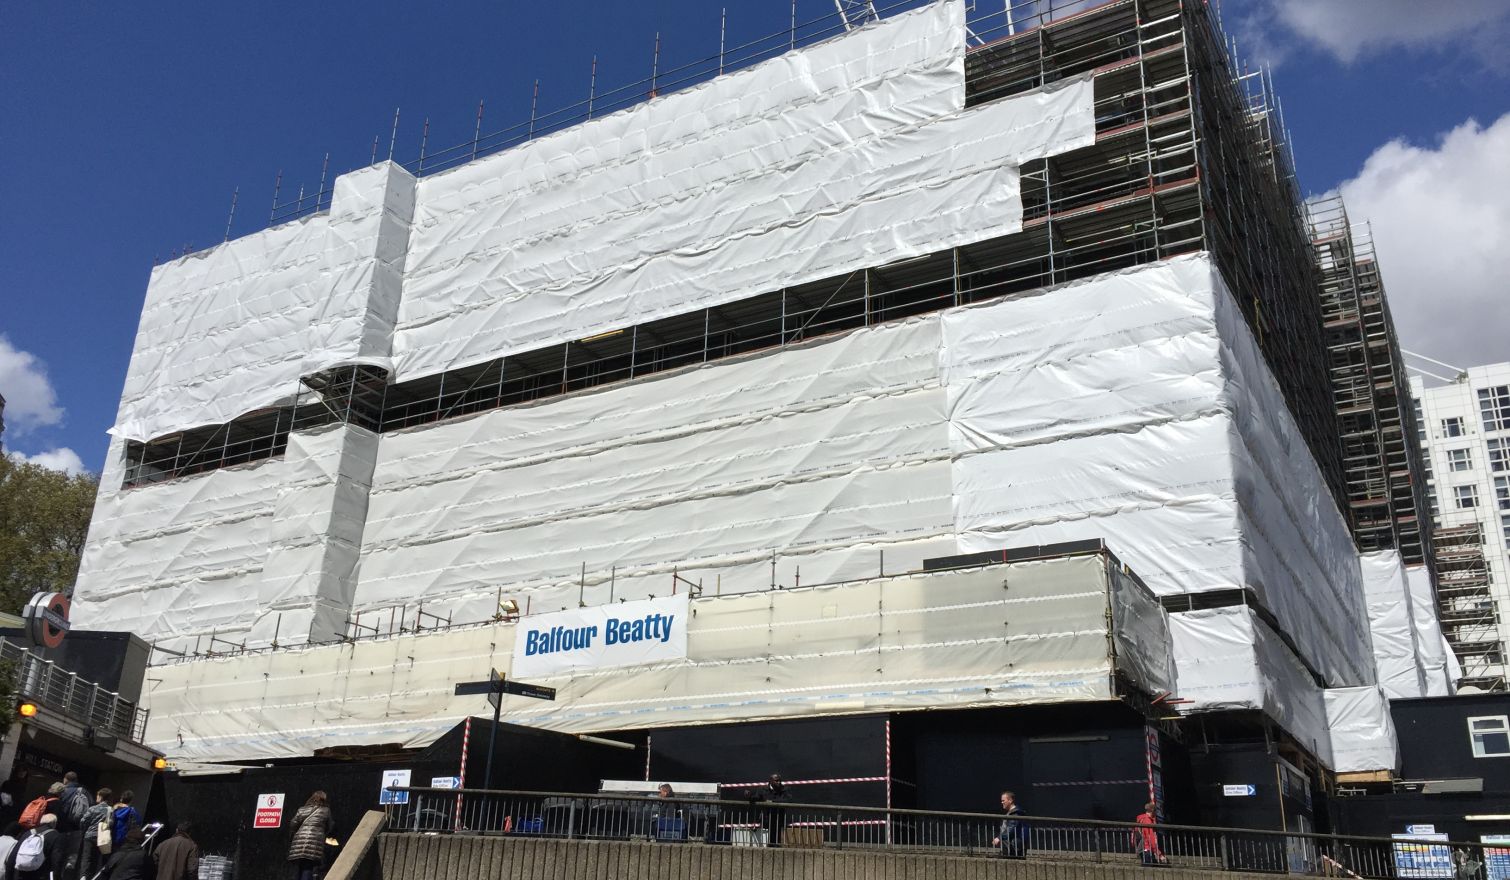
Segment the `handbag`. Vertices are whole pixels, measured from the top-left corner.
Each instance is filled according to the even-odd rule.
[[[108,813],[107,816],[101,819],[97,824],[97,829],[95,833],[95,843],[101,854],[110,854],[112,847],[112,836]]]

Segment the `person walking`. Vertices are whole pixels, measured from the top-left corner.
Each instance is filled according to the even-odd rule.
[[[108,788],[101,788],[95,794],[95,803],[88,808],[81,822],[81,835],[78,876],[83,880],[91,880],[102,866],[113,838],[110,819],[113,808],[114,792]],[[100,846],[100,836],[103,831],[107,850],[102,850]]]
[[[58,827],[60,831],[76,831],[80,829],[85,814],[92,804],[92,799],[86,788],[80,784],[76,771],[67,771],[63,778],[64,788],[60,795],[60,802],[57,807]]]
[[[1150,802],[1145,805],[1144,812],[1138,815],[1135,820],[1137,827],[1133,832],[1134,842],[1141,864],[1148,866],[1164,865],[1168,862],[1160,848],[1156,829],[1157,821],[1155,814],[1157,809],[1156,803]]]
[[[198,847],[191,837],[192,824],[184,821],[176,827],[174,836],[157,848],[153,855],[156,865],[156,880],[197,880],[200,852]]]
[[[100,876],[100,880],[153,880],[151,859],[144,848],[145,836],[142,827],[135,827],[125,834],[118,849],[111,853]]]
[[[13,768],[11,777],[0,785],[0,824],[7,825],[18,820],[25,805],[23,799],[29,782],[29,771],[24,767],[18,766]]]
[[[127,835],[133,829],[139,829],[142,825],[142,819],[140,814],[132,805],[134,798],[134,791],[126,790],[121,793],[120,801],[111,812],[111,823],[112,849],[119,849],[123,846]]]
[[[1015,794],[1010,790],[1001,792],[1000,802],[1005,815],[1001,820],[997,837],[993,838],[992,845],[999,848],[998,856],[1002,858],[1025,859],[1028,847],[1028,826],[1026,822],[1020,821],[1018,817],[1025,815],[1015,801]]]
[[[65,788],[63,782],[55,782],[50,785],[45,794],[38,797],[29,802],[21,814],[19,821],[23,828],[32,829],[38,827],[43,816],[51,814],[56,818],[60,796]]]
[[[293,866],[295,880],[314,880],[325,859],[325,842],[333,827],[333,817],[326,793],[316,790],[295,814],[291,823],[293,835],[289,849],[287,859]]]
[[[3,866],[7,862],[12,851],[26,834],[25,830],[21,828],[18,822],[12,821],[5,826],[4,830],[0,832],[0,866]],[[0,875],[4,875],[3,867],[0,868]]]
[[[57,817],[57,833],[61,839],[56,845],[65,851],[64,870],[57,880],[72,880],[78,876],[78,869],[82,855],[83,839],[81,823],[92,802],[91,794],[80,784],[78,774],[70,769],[63,776],[63,788],[52,810]]]
[[[11,851],[5,862],[6,876],[15,880],[51,880],[56,877],[62,877],[67,856],[66,847],[62,846],[62,835],[56,830],[57,816],[49,813],[44,815],[36,827],[26,834]]]

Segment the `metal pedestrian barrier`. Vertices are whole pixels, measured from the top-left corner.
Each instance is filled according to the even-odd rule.
[[[849,849],[1066,862],[1092,862],[1216,871],[1237,871],[1388,880],[1424,880],[1478,873],[1486,858],[1485,845],[1467,842],[1367,837],[1164,824],[1160,825],[990,813],[962,813],[769,801],[714,800],[592,794],[408,787],[389,790],[408,802],[388,805],[387,833],[463,834],[593,840],[636,840],[669,845],[696,844],[747,847]]]

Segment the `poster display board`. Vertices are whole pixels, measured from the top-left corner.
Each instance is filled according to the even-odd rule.
[[[1449,838],[1444,833],[1423,833],[1419,834],[1392,834],[1395,866],[1398,877],[1413,880],[1424,878],[1441,878],[1448,880],[1454,877],[1451,850],[1445,843]]]
[[[408,769],[401,770],[383,770],[382,775],[379,804],[408,804],[410,794],[406,791],[392,791],[391,788],[408,788],[411,784],[412,771]]]

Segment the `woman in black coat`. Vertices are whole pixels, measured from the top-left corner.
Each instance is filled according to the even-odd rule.
[[[313,880],[316,870],[324,864],[326,838],[332,835],[333,827],[333,817],[325,791],[316,791],[296,813],[292,820],[293,835],[287,859],[293,867],[296,880]]]

